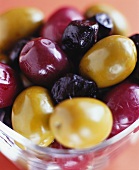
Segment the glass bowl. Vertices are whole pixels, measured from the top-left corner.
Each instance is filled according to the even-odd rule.
[[[115,136],[111,138],[106,140],[94,147],[82,150],[68,149],[43,148],[32,143],[31,141],[24,137],[19,134],[1,122],[0,123],[0,151],[9,159],[20,169],[23,170],[99,170],[104,168],[116,155],[121,153],[128,145],[128,144],[132,142],[133,138],[137,136],[136,140],[139,139],[139,119],[134,122],[134,123],[124,130]]]

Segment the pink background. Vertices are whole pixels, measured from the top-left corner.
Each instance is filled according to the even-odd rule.
[[[49,15],[49,14],[59,7],[66,5],[69,5],[74,6],[80,10],[83,11],[89,6],[95,3],[104,3],[113,5],[113,6],[119,10],[125,15],[128,20],[130,24],[131,28],[130,34],[132,33],[139,32],[139,1],[137,0],[68,0],[70,1],[66,0],[0,0],[0,13],[12,7],[23,6],[32,6],[37,7],[43,11],[46,15],[46,19]]]

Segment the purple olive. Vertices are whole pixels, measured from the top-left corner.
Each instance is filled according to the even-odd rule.
[[[59,46],[50,40],[49,39],[41,38],[36,38],[26,44],[23,48],[20,55],[19,60],[20,69],[30,81],[37,85],[41,85],[50,88],[53,83],[59,78],[63,75],[69,72],[71,67],[70,68],[70,63],[67,58],[65,54],[60,48]]]
[[[96,83],[93,81],[88,80],[84,78],[81,76],[74,74],[68,74],[63,77],[62,77],[57,81],[54,84],[51,90],[52,96],[54,100],[56,103],[60,103],[62,101],[66,99],[70,99],[76,97],[91,97],[96,98],[97,94],[97,90],[98,90]]]

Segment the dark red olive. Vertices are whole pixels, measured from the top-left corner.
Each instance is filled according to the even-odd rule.
[[[37,85],[41,85],[50,88],[53,83],[59,78],[70,71],[70,63],[67,58],[65,54],[60,48],[59,46],[50,40],[49,39],[41,38],[36,38],[26,44],[23,48],[20,55],[19,59],[19,63],[21,70],[26,76],[30,81]]]
[[[42,28],[40,32],[40,34],[42,37],[50,39],[60,44],[61,44],[61,41],[62,35],[66,27],[71,21],[76,20],[82,20],[84,17],[76,8],[72,7],[63,7],[59,9],[52,14],[48,19]]]
[[[19,77],[13,69],[9,66],[5,64],[1,63],[0,64],[0,108],[2,108],[10,106],[13,104],[15,98],[19,92],[21,88],[21,81]]]
[[[106,103],[110,108],[112,112],[113,118],[113,127],[110,136],[113,136],[117,134],[125,129],[129,126],[139,118],[139,85],[134,83],[128,82],[130,81],[126,81],[116,86],[106,94],[105,99],[104,99]]]

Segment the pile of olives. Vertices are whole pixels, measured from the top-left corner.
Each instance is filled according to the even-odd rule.
[[[0,15],[0,30],[1,34],[0,39],[0,120],[7,125],[36,144],[43,147],[71,148],[82,149],[94,146],[119,133],[129,126],[139,118],[139,59],[139,34],[128,35],[129,26],[124,16],[116,9],[108,5],[97,4],[90,7],[82,13],[73,7],[62,7],[56,11],[46,20],[43,12],[35,8],[28,7],[12,9]]]

